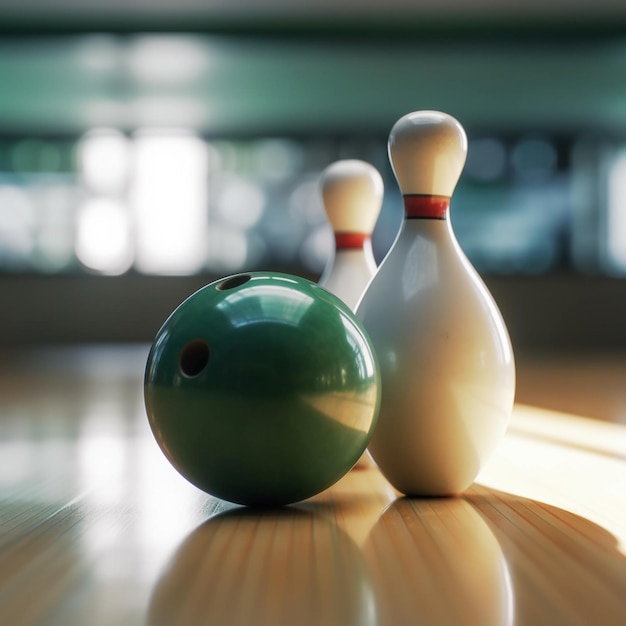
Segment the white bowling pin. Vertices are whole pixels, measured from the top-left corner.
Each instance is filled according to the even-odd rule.
[[[357,312],[372,340],[380,362],[382,378],[382,403],[378,424],[368,450],[384,475],[400,491],[409,495],[452,495],[464,491],[474,480],[507,428],[515,396],[515,364],[508,332],[493,298],[457,243],[449,218],[449,202],[465,163],[468,142],[462,126],[452,116],[434,111],[420,111],[403,116],[392,128],[389,140],[389,158],[404,198],[405,216],[399,235],[360,302]]]
[[[326,168],[320,178],[321,191],[324,207],[335,237],[335,250],[318,283],[340,298],[353,310],[376,271],[377,267],[372,250],[371,235],[381,210],[383,195],[383,184],[381,175],[371,164],[354,159],[337,161]]]

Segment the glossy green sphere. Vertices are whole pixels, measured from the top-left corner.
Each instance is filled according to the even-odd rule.
[[[319,493],[342,477],[362,455],[373,433],[380,404],[380,372],[370,341],[359,321],[344,303],[311,281],[287,274],[255,272],[231,276],[207,285],[185,300],[168,318],[156,336],[147,361],[144,391],[149,422],[158,444],[173,466],[193,484],[210,494],[232,502],[254,506],[278,506],[299,501]]]

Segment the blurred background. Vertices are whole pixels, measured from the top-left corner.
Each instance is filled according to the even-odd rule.
[[[308,4],[274,0],[145,0],[131,5],[120,0],[0,0],[0,346],[96,342],[149,342],[172,309],[185,297],[215,278],[240,271],[281,270],[318,280],[334,245],[319,197],[318,174],[338,158],[361,158],[374,164],[385,177],[385,201],[372,243],[380,261],[395,238],[402,218],[402,202],[387,159],[386,142],[390,127],[402,114],[419,109],[440,109],[457,116],[469,134],[469,159],[452,204],[452,222],[459,242],[492,291],[504,315],[518,354],[572,350],[621,351],[626,343],[626,4],[603,0],[593,2],[512,0],[504,5],[493,0],[386,0],[326,0]]]

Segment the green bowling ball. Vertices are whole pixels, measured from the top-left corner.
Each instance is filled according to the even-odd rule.
[[[379,368],[371,343],[360,322],[343,302],[313,282],[288,274],[254,272],[227,277],[209,284],[189,297],[170,315],[157,334],[147,360],[144,391],[148,419],[156,441],[171,464],[192,484],[218,498],[250,506],[279,506],[303,500],[325,490],[347,473],[366,449],[377,421],[381,389]]]

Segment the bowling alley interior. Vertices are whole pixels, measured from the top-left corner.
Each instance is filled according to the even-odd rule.
[[[611,1],[462,0],[323,0],[310,4],[275,0],[150,0],[134,3],[117,0],[0,0],[0,623],[13,626],[257,625],[398,626],[410,625],[553,626],[626,624],[626,6]],[[466,136],[464,164],[452,192],[399,186],[390,131],[403,116],[421,111],[446,113]],[[325,168],[350,159],[367,163],[381,184],[373,227],[359,226],[364,197],[350,200],[357,239],[331,223],[322,191]],[[484,319],[501,320],[496,349],[481,345],[459,283],[447,280],[434,223],[484,294]],[[324,282],[343,254],[367,254],[374,260],[359,309]],[[368,291],[393,251],[409,250],[395,290],[406,298],[388,302],[373,324],[364,312]],[[393,439],[411,451],[405,468],[420,485],[470,467],[464,486],[420,491],[396,479],[378,450]],[[444,217],[410,217],[406,198],[446,196]],[[444,299],[448,304],[433,315],[443,338],[435,339],[421,311]],[[440,153],[410,167],[438,172],[451,166]],[[296,495],[279,502],[268,494],[293,488]],[[379,344],[376,333],[394,337],[395,345]],[[450,349],[456,333],[473,338]],[[414,243],[395,246],[410,229]],[[206,485],[197,475],[216,472]],[[358,240],[359,251],[340,248]]]

